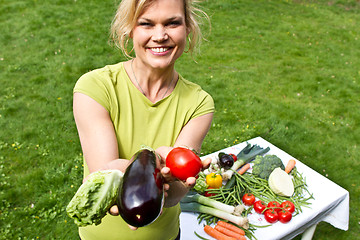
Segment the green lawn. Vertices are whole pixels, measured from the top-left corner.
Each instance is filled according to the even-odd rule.
[[[360,2],[347,0],[337,1],[279,1],[207,0],[202,4],[210,16],[212,23],[210,34],[206,34],[207,41],[203,42],[200,55],[195,55],[196,65],[190,55],[184,55],[177,64],[177,69],[184,77],[199,84],[213,96],[217,108],[212,127],[203,145],[202,154],[206,154],[258,136],[262,137],[290,154],[350,192],[350,226],[347,232],[337,229],[326,223],[320,223],[313,239],[337,239],[344,240],[360,238],[360,165],[359,145],[360,141]],[[109,26],[117,4],[115,0],[41,0],[0,0],[0,130],[0,239],[77,239],[77,228],[65,213],[65,208],[81,182],[82,166],[81,150],[72,114],[72,89],[77,79],[84,73],[92,69],[124,60],[120,52],[108,44]]]

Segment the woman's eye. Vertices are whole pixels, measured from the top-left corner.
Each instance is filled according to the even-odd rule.
[[[141,22],[137,25],[142,26],[151,26],[151,23],[147,22]]]
[[[176,26],[181,25],[181,22],[179,21],[172,21],[168,24],[171,25]]]

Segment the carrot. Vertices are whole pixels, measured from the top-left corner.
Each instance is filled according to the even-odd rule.
[[[285,172],[289,174],[294,167],[296,163],[297,162],[293,159],[290,159],[287,164],[285,168]]]
[[[236,240],[236,238],[230,237],[222,233],[210,226],[209,225],[205,225],[204,227],[204,231],[209,235],[214,238],[218,240]]]
[[[240,228],[235,226],[235,225],[228,223],[224,221],[219,220],[217,223],[217,225],[224,227],[236,233],[243,235],[245,235],[245,231],[244,230]]]
[[[240,175],[244,174],[250,167],[250,163],[248,163],[244,165],[238,172]]]
[[[215,228],[215,230],[217,230],[222,233],[230,237],[233,237],[237,239],[238,240],[243,240],[247,238],[243,237],[245,236],[238,233],[234,232],[227,228],[223,227],[219,225],[216,225]]]

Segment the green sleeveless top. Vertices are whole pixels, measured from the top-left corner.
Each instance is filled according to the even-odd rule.
[[[173,92],[167,97],[155,103],[153,103],[142,94],[133,84],[127,74],[122,63],[106,66],[103,68],[94,70],[83,75],[77,82],[74,88],[74,92],[79,92],[87,95],[92,98],[104,107],[109,112],[116,133],[120,158],[129,159],[139,150],[142,145],[145,145],[155,149],[161,146],[173,146],[182,128],[192,119],[208,113],[214,112],[214,103],[212,97],[197,85],[180,77]],[[101,225],[95,226],[79,227],[79,233],[82,240],[90,240],[135,239],[139,240],[150,239],[168,240],[173,239],[177,236],[179,227],[179,219],[180,209],[179,204],[171,208],[165,208],[161,215],[156,221],[149,225],[141,228],[135,231],[130,230],[127,225],[120,216],[114,216],[108,215],[104,217]],[[84,163],[84,177],[88,174],[86,163]]]

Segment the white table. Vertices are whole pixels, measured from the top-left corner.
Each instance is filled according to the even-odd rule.
[[[324,221],[329,223],[339,229],[348,230],[349,220],[349,192],[320,174],[310,168],[285,152],[260,137],[247,141],[247,142],[258,145],[264,148],[270,147],[270,151],[265,154],[272,154],[277,155],[283,162],[285,166],[289,159],[295,159],[297,169],[306,179],[309,191],[313,193],[314,199],[310,200],[311,203],[310,208],[304,207],[303,212],[297,215],[289,222],[285,224],[278,222],[269,227],[256,229],[254,233],[255,237],[260,240],[291,239],[298,235],[303,233],[303,239],[311,239],[316,226],[319,222]],[[197,213],[182,212],[180,216],[181,232],[181,240],[199,239],[194,235],[194,231],[203,236],[211,240],[212,238],[203,231],[203,223],[198,224]],[[221,151],[227,153],[238,153],[246,146],[245,142],[218,151],[201,158],[214,157]],[[249,216],[249,222],[258,225],[269,225],[262,216],[254,212]]]

